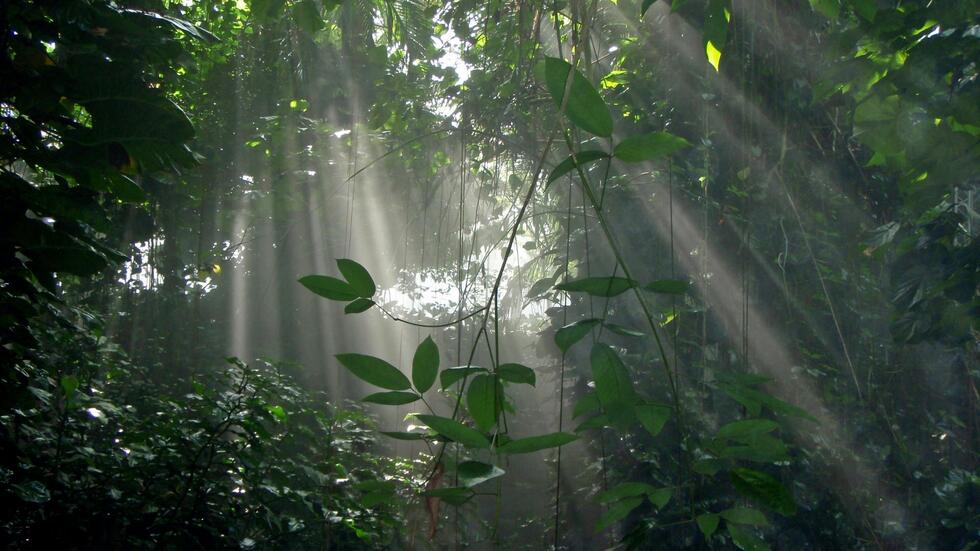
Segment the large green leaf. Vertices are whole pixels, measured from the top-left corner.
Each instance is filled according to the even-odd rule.
[[[602,320],[598,319],[585,319],[567,325],[559,329],[555,335],[555,341],[560,350],[564,353],[572,346],[579,341],[595,327],[600,324]]]
[[[593,347],[591,353],[591,366],[597,394],[601,403],[606,408],[612,404],[632,404],[636,402],[636,398],[629,372],[615,351],[608,345],[601,343],[596,343]]]
[[[406,390],[412,387],[407,377],[396,368],[387,362],[378,358],[366,355],[349,353],[336,355],[337,359],[356,376],[370,384],[391,390]]]
[[[376,304],[371,300],[366,298],[359,298],[346,305],[344,310],[345,314],[353,314],[362,313]]]
[[[614,487],[599,494],[598,499],[599,503],[603,504],[629,497],[643,496],[655,491],[656,488],[648,484],[640,482],[625,482]]]
[[[771,420],[765,419],[749,419],[726,424],[719,429],[717,433],[717,437],[740,441],[744,441],[758,435],[772,432],[778,428],[779,424]]]
[[[309,275],[303,277],[298,280],[304,287],[316,294],[331,300],[344,301],[352,301],[360,297],[350,284],[342,280],[330,276],[316,275]]]
[[[481,483],[503,475],[505,471],[497,466],[484,463],[477,461],[466,461],[461,463],[457,467],[457,473],[459,478],[459,482],[468,488],[470,488]]]
[[[386,405],[402,405],[414,402],[422,398],[413,392],[399,391],[391,391],[389,392],[380,392],[369,395],[361,399],[361,401]]]
[[[418,392],[423,393],[429,390],[435,382],[438,372],[440,361],[438,346],[429,336],[418,345],[413,357],[412,370],[412,380]]]
[[[690,146],[689,142],[685,139],[666,132],[654,132],[625,139],[616,145],[614,151],[614,157],[624,162],[644,162],[667,156]]]
[[[572,281],[561,284],[556,287],[557,289],[569,292],[584,292],[594,296],[607,297],[614,297],[627,291],[635,285],[633,281],[625,278],[617,277],[591,277]]]
[[[672,413],[672,408],[657,404],[646,404],[642,403],[634,406],[635,415],[645,429],[653,436],[657,436],[662,430]]]
[[[727,523],[726,528],[730,535],[734,544],[740,549],[744,551],[769,551],[771,548],[762,540],[747,530],[735,524]]]
[[[717,72],[720,68],[720,62],[727,38],[730,15],[728,8],[728,0],[709,0],[703,33],[706,55],[709,62]]]
[[[773,463],[789,460],[789,450],[783,441],[768,435],[760,434],[744,439],[745,445],[726,447],[721,452],[720,457],[726,459],[734,459],[765,463]]]
[[[503,400],[501,383],[491,374],[477,374],[469,383],[466,396],[467,408],[476,424],[482,431],[487,432],[496,424]]]
[[[631,512],[643,503],[644,498],[640,497],[626,499],[620,501],[608,509],[600,518],[595,527],[595,532],[601,532],[613,524],[625,518]]]
[[[731,480],[737,491],[743,495],[758,502],[768,508],[785,516],[789,516],[795,514],[797,507],[788,490],[774,477],[762,472],[744,468],[736,468],[731,471]]]
[[[720,516],[724,518],[727,522],[758,526],[764,526],[768,524],[767,520],[764,514],[758,510],[747,508],[732,508],[719,512]]]
[[[652,282],[643,287],[643,289],[653,292],[665,294],[670,294],[681,295],[687,292],[690,287],[690,282],[682,280],[664,279]]]
[[[548,434],[519,439],[512,440],[498,448],[499,453],[516,454],[529,453],[560,446],[568,444],[578,439],[578,436],[568,433],[558,432]]]
[[[536,377],[533,370],[523,365],[515,363],[507,363],[499,365],[496,372],[502,380],[514,383],[527,384],[533,386],[536,384]]]
[[[607,106],[597,91],[585,77],[564,60],[552,57],[546,57],[544,70],[546,85],[556,105],[561,106],[563,99],[568,76],[570,69],[574,74],[565,109],[565,114],[575,125],[593,134],[603,137],[611,137],[613,130],[613,121]]]
[[[588,150],[577,153],[573,156],[571,155],[561,162],[553,169],[548,178],[546,187],[561,177],[575,169],[577,166],[582,167],[587,164],[603,158],[609,158],[608,154],[604,152],[595,150]]]
[[[477,448],[490,448],[490,442],[483,434],[452,419],[433,415],[427,415],[419,414],[414,417],[440,434],[452,440],[460,443],[468,447]]]
[[[480,373],[485,373],[488,371],[484,368],[475,366],[460,366],[445,369],[439,374],[441,387],[445,389],[460,380],[466,377]]]
[[[698,527],[706,538],[710,538],[717,529],[720,519],[719,515],[713,514],[701,514],[695,518]]]
[[[376,285],[369,273],[361,264],[349,259],[337,259],[336,262],[341,273],[359,297],[368,298],[372,297],[376,291]]]

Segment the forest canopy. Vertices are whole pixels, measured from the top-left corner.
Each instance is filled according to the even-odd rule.
[[[0,3],[0,543],[8,549],[676,549],[977,549],[980,542],[980,294],[980,207],[980,2],[915,0],[235,0],[26,0]]]

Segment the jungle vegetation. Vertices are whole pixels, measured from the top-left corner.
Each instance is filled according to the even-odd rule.
[[[980,165],[980,6],[976,0],[25,0],[0,3],[0,541],[5,549],[909,549],[980,549],[979,215]]]

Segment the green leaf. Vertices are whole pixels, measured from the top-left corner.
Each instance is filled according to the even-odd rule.
[[[353,314],[362,313],[376,304],[371,300],[366,298],[359,298],[346,305],[344,310],[345,314]]]
[[[789,460],[789,451],[786,445],[777,438],[762,434],[744,440],[747,445],[727,447],[722,450],[720,457],[727,459],[734,459],[765,463],[774,463]]]
[[[558,432],[548,434],[519,439],[512,440],[498,448],[499,453],[516,454],[529,453],[560,446],[568,444],[578,439],[578,436],[568,433]]]
[[[840,14],[841,5],[839,0],[810,0],[811,7],[816,11],[820,13],[824,16],[830,19],[836,19]]]
[[[636,400],[629,372],[615,351],[608,345],[601,343],[596,343],[593,347],[591,353],[591,366],[597,394],[601,403],[606,407],[616,403],[633,404]]]
[[[744,441],[758,435],[771,432],[779,428],[779,424],[773,421],[766,419],[750,419],[729,423],[721,427],[717,433],[717,437],[740,441]]]
[[[457,465],[457,473],[460,481],[465,487],[470,488],[488,480],[501,476],[506,472],[497,466],[475,461],[466,461]]]
[[[640,497],[622,500],[608,509],[602,516],[596,524],[595,531],[599,532],[603,531],[613,524],[621,520],[627,516],[636,508],[641,505],[644,499]]]
[[[764,526],[768,524],[767,520],[764,514],[758,510],[747,508],[731,508],[719,513],[725,520],[732,523],[759,526]]]
[[[580,340],[602,321],[598,319],[585,319],[566,325],[558,330],[555,335],[555,341],[560,350],[565,353],[576,343]]]
[[[564,160],[555,167],[550,174],[546,183],[546,187],[561,177],[575,169],[577,166],[582,167],[590,162],[609,157],[607,153],[595,150],[586,150],[578,153],[573,156],[571,155]]]
[[[283,407],[279,405],[266,406],[267,411],[277,419],[282,422],[286,422],[288,417]]]
[[[697,525],[705,537],[706,538],[710,538],[717,529],[720,519],[718,515],[714,514],[701,514],[695,518]]]
[[[789,492],[777,479],[765,473],[745,468],[736,468],[731,471],[731,480],[737,491],[744,496],[754,500],[772,510],[785,516],[789,516],[795,514],[797,506]]]
[[[369,492],[383,492],[389,495],[393,494],[397,487],[396,482],[389,480],[376,480],[365,480],[354,484],[354,488],[360,491]]]
[[[762,540],[750,532],[734,524],[728,523],[726,528],[730,535],[734,544],[740,549],[744,551],[769,551],[770,547]]]
[[[686,293],[690,288],[690,282],[682,280],[663,279],[652,282],[643,287],[645,290],[657,293],[667,294],[682,295]]]
[[[406,390],[412,387],[407,377],[396,368],[384,360],[366,355],[348,353],[336,355],[338,360],[357,377],[371,384],[390,390]]]
[[[301,0],[293,5],[293,17],[300,29],[309,34],[314,34],[323,28],[323,20],[315,3],[311,0]]]
[[[488,373],[485,368],[473,366],[460,366],[444,369],[440,374],[440,382],[443,389],[447,388],[456,382],[470,375],[481,373]]]
[[[642,17],[650,7],[654,4],[656,0],[643,0],[640,11],[640,16]]]
[[[612,323],[604,323],[604,326],[611,332],[622,336],[635,337],[640,337],[645,336],[643,332],[635,330],[631,328],[616,324]]]
[[[331,300],[344,301],[351,301],[359,298],[358,294],[349,283],[333,277],[318,275],[310,275],[302,277],[298,280],[304,287],[316,294]]]
[[[375,283],[366,269],[358,263],[349,259],[337,259],[336,262],[341,273],[359,297],[368,298],[372,297],[376,291],[376,287]]]
[[[664,132],[654,132],[625,139],[616,145],[614,149],[614,157],[625,162],[639,162],[648,161],[670,155],[680,150],[690,146],[689,142],[683,138]]]
[[[13,488],[17,496],[22,500],[26,502],[38,504],[47,503],[50,499],[50,493],[44,484],[39,481],[31,481],[13,485]]]
[[[425,434],[414,432],[400,432],[382,431],[378,432],[383,435],[394,439],[408,441],[413,441],[422,440],[425,438]]]
[[[597,394],[589,393],[579,399],[573,410],[573,419],[585,414],[599,411],[601,407]]]
[[[361,505],[367,508],[371,508],[389,501],[393,498],[391,492],[381,491],[373,491],[375,492],[370,492],[361,497]]]
[[[360,400],[364,402],[375,403],[385,405],[402,405],[414,402],[422,397],[413,392],[399,391],[392,391],[390,392],[381,392],[368,395]]]
[[[659,509],[664,507],[669,501],[673,494],[673,489],[669,488],[661,488],[648,493],[648,498],[655,507]]]
[[[598,501],[603,504],[622,499],[628,497],[643,496],[656,491],[656,488],[648,484],[639,482],[626,482],[617,485],[613,488],[599,494]]]
[[[80,385],[79,379],[73,375],[66,375],[61,377],[60,385],[66,399],[70,400]]]
[[[496,424],[503,400],[501,385],[494,375],[486,374],[478,374],[469,382],[466,398],[467,408],[476,424],[482,431],[487,432]]]
[[[546,57],[544,70],[546,86],[550,93],[556,105],[560,107],[562,103],[569,71],[573,71],[574,75],[566,104],[565,113],[569,120],[579,127],[595,135],[603,137],[611,137],[613,130],[613,121],[608,108],[599,94],[587,79],[578,71],[573,69],[570,64],[560,58]]]
[[[502,380],[514,383],[525,384],[535,386],[536,382],[535,372],[531,369],[523,365],[515,363],[506,363],[499,366],[496,372]]]
[[[423,493],[424,496],[438,498],[453,506],[463,505],[476,494],[468,488],[462,487],[452,487],[450,488],[443,488],[431,490]]]
[[[662,430],[671,415],[672,411],[671,407],[655,404],[639,404],[634,407],[635,415],[645,429],[653,436],[657,436]]]
[[[625,278],[617,277],[592,277],[571,281],[558,285],[557,289],[569,292],[584,292],[594,296],[607,297],[612,297],[623,293],[635,286],[635,282]]]
[[[452,440],[460,443],[468,447],[477,448],[490,448],[490,442],[483,434],[452,419],[433,415],[427,415],[419,414],[414,417],[438,433]]]
[[[708,7],[703,33],[703,38],[705,45],[706,57],[716,72],[719,70],[720,60],[726,44],[730,14],[727,8],[728,0],[710,0]]]
[[[849,0],[855,12],[861,17],[873,23],[876,16],[877,8],[875,0]]]
[[[431,337],[427,337],[418,346],[413,356],[412,369],[412,380],[418,392],[423,393],[429,390],[435,382],[437,376],[440,363],[440,359],[438,347]]]

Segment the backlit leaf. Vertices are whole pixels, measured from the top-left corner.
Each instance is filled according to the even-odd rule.
[[[564,111],[569,120],[577,126],[595,135],[603,137],[611,137],[613,129],[613,122],[607,106],[597,91],[585,77],[578,71],[573,69],[570,64],[560,58],[546,57],[544,66],[545,80],[546,85],[556,105],[560,107],[562,104],[569,71],[573,71],[574,75]]]
[[[588,150],[577,153],[574,157],[570,155],[553,169],[548,178],[547,185],[549,185],[559,178],[572,171],[578,166],[581,167],[589,163],[600,159],[610,157],[607,153],[600,151],[592,150]]]
[[[461,366],[444,369],[440,374],[440,383],[442,388],[445,389],[460,380],[468,376],[480,373],[485,373],[488,371],[484,368],[475,366],[465,367],[467,366]]]
[[[412,380],[418,392],[423,393],[429,390],[435,382],[437,376],[440,363],[440,359],[438,347],[431,337],[426,337],[417,347],[413,357],[412,368]]]
[[[419,414],[414,417],[445,437],[469,447],[476,448],[490,448],[490,442],[483,434],[452,419],[433,415],[427,415]]]
[[[607,297],[612,297],[623,293],[635,286],[635,282],[625,278],[617,277],[592,277],[571,281],[561,284],[556,287],[557,289],[569,292],[584,292],[594,296]]]
[[[568,444],[578,439],[578,436],[568,433],[558,432],[548,434],[519,439],[512,440],[498,448],[499,453],[516,454],[529,453],[560,446]]]
[[[367,270],[361,264],[349,259],[337,259],[336,262],[341,273],[354,291],[361,297],[368,298],[372,297],[376,291],[376,285]]]
[[[602,322],[598,319],[585,319],[569,324],[559,329],[555,335],[555,341],[560,350],[564,353],[591,331],[595,327]]]
[[[533,386],[536,384],[536,377],[533,370],[523,365],[515,363],[508,363],[500,365],[497,369],[497,374],[502,380],[514,383],[527,384]]]
[[[380,392],[369,395],[361,399],[361,401],[386,405],[402,405],[414,402],[420,399],[420,396],[413,392],[399,391],[393,391],[389,392]]]
[[[737,491],[743,495],[758,502],[768,508],[785,516],[789,516],[795,514],[797,507],[790,493],[777,479],[765,473],[745,468],[736,468],[731,471],[731,479]]]
[[[689,146],[689,142],[683,138],[664,132],[654,132],[625,139],[615,146],[614,155],[617,159],[627,162],[640,162],[652,160],[670,155]]]
[[[373,385],[392,390],[408,390],[411,385],[407,377],[396,368],[387,362],[378,358],[366,355],[349,353],[336,355],[338,360],[357,377]]]
[[[631,404],[635,402],[635,396],[629,372],[615,351],[608,345],[601,343],[596,343],[593,347],[591,353],[591,366],[597,394],[601,403],[606,407],[614,403],[626,403]]]
[[[652,282],[643,287],[645,290],[657,293],[681,295],[687,292],[690,287],[690,282],[682,280],[663,279]]]
[[[497,466],[484,463],[477,461],[466,461],[461,463],[457,467],[457,473],[459,478],[459,482],[468,488],[472,487],[486,481],[504,475],[505,471]]]
[[[490,430],[496,424],[502,403],[502,390],[500,384],[492,374],[477,374],[469,383],[466,396],[467,409],[478,427],[485,432]]]
[[[371,300],[366,298],[359,298],[346,305],[344,310],[345,314],[353,314],[362,313],[376,304]]]
[[[316,275],[309,275],[303,277],[298,280],[304,287],[316,294],[331,300],[344,301],[351,301],[360,298],[358,294],[350,284],[342,280],[330,276]]]

